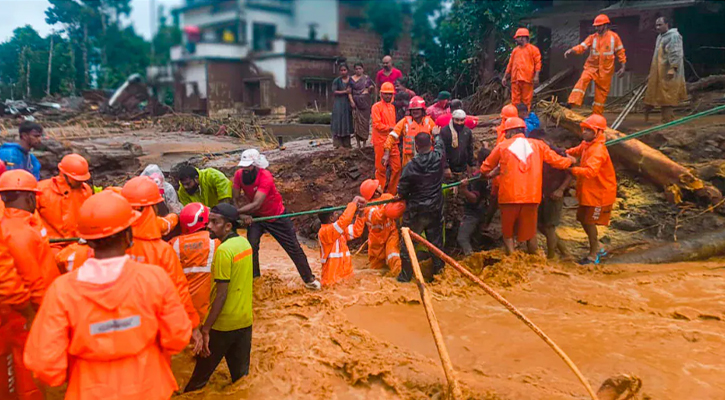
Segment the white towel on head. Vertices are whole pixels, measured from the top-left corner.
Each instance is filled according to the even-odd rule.
[[[520,137],[514,141],[512,145],[508,147],[508,150],[516,156],[522,163],[527,164],[527,160],[534,151],[531,145],[526,138]]]

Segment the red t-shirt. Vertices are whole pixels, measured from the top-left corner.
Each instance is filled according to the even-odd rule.
[[[402,73],[398,68],[393,67],[389,75],[385,75],[384,71],[386,70],[382,69],[377,72],[376,79],[376,84],[379,90],[383,83],[388,82],[394,84],[396,80],[403,77]]]
[[[449,125],[452,118],[452,114],[445,114],[438,117],[435,121],[437,126],[442,127]],[[478,124],[478,117],[474,116],[466,116],[465,120],[464,125],[470,129],[475,128]]]
[[[233,184],[236,189],[242,190],[245,196],[249,202],[253,201],[255,195],[258,191],[266,194],[266,197],[261,206],[254,216],[259,217],[263,217],[280,215],[284,213],[284,207],[281,195],[276,188],[272,174],[267,169],[258,168],[258,172],[257,177],[254,183],[250,185],[244,185],[242,181],[242,170],[237,170],[234,176]]]

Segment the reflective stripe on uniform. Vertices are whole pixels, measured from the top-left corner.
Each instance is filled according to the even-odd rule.
[[[67,262],[67,272],[71,272],[73,270],[76,253],[74,252],[68,257]]]
[[[43,227],[40,231],[42,237],[45,238],[47,235],[47,231],[45,227]]]
[[[392,136],[396,139],[400,138],[399,137],[399,135],[393,131],[392,131],[388,134]]]
[[[396,257],[400,257],[400,254],[396,252],[391,252],[393,253],[388,254],[386,260],[390,260],[392,258]]]
[[[335,222],[332,224],[334,228],[339,234],[343,234],[344,232],[344,230],[339,226],[337,222]]]
[[[586,42],[582,42],[580,45],[580,46],[584,47],[585,51],[588,47],[588,44],[587,46]]]
[[[593,40],[593,44],[591,50],[591,54],[596,56],[600,55],[599,54],[597,46],[597,37],[595,36]]]
[[[604,106],[606,105],[604,103],[594,102],[593,101],[593,105]]]
[[[575,88],[571,91],[574,92],[579,92],[583,94],[586,93],[582,90],[577,88]]]
[[[183,268],[183,270],[184,274],[195,273],[210,273],[211,271],[211,267],[209,266],[193,266],[195,267],[191,267]]]
[[[176,253],[176,254],[179,259],[181,258],[180,251],[180,239],[176,239],[178,240],[175,240],[172,247]]]
[[[613,55],[614,53],[614,35],[610,36],[610,51],[604,52],[601,54],[607,56],[609,55]]]
[[[347,229],[348,231],[348,236],[350,240],[353,240],[354,238],[354,226],[351,224],[349,224]]]

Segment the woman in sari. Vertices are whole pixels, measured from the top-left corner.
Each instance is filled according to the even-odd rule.
[[[371,78],[364,74],[364,69],[363,64],[358,62],[354,66],[355,74],[351,77],[352,97],[354,102],[352,111],[355,137],[359,148],[364,147],[369,136],[370,130],[370,126],[372,99],[375,91],[375,85]]]

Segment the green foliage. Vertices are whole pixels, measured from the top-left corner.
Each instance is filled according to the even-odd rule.
[[[386,55],[396,48],[396,42],[403,30],[403,12],[401,4],[399,0],[386,0],[384,1],[368,1],[365,10],[366,17],[372,29],[381,36],[383,43],[383,51]]]

